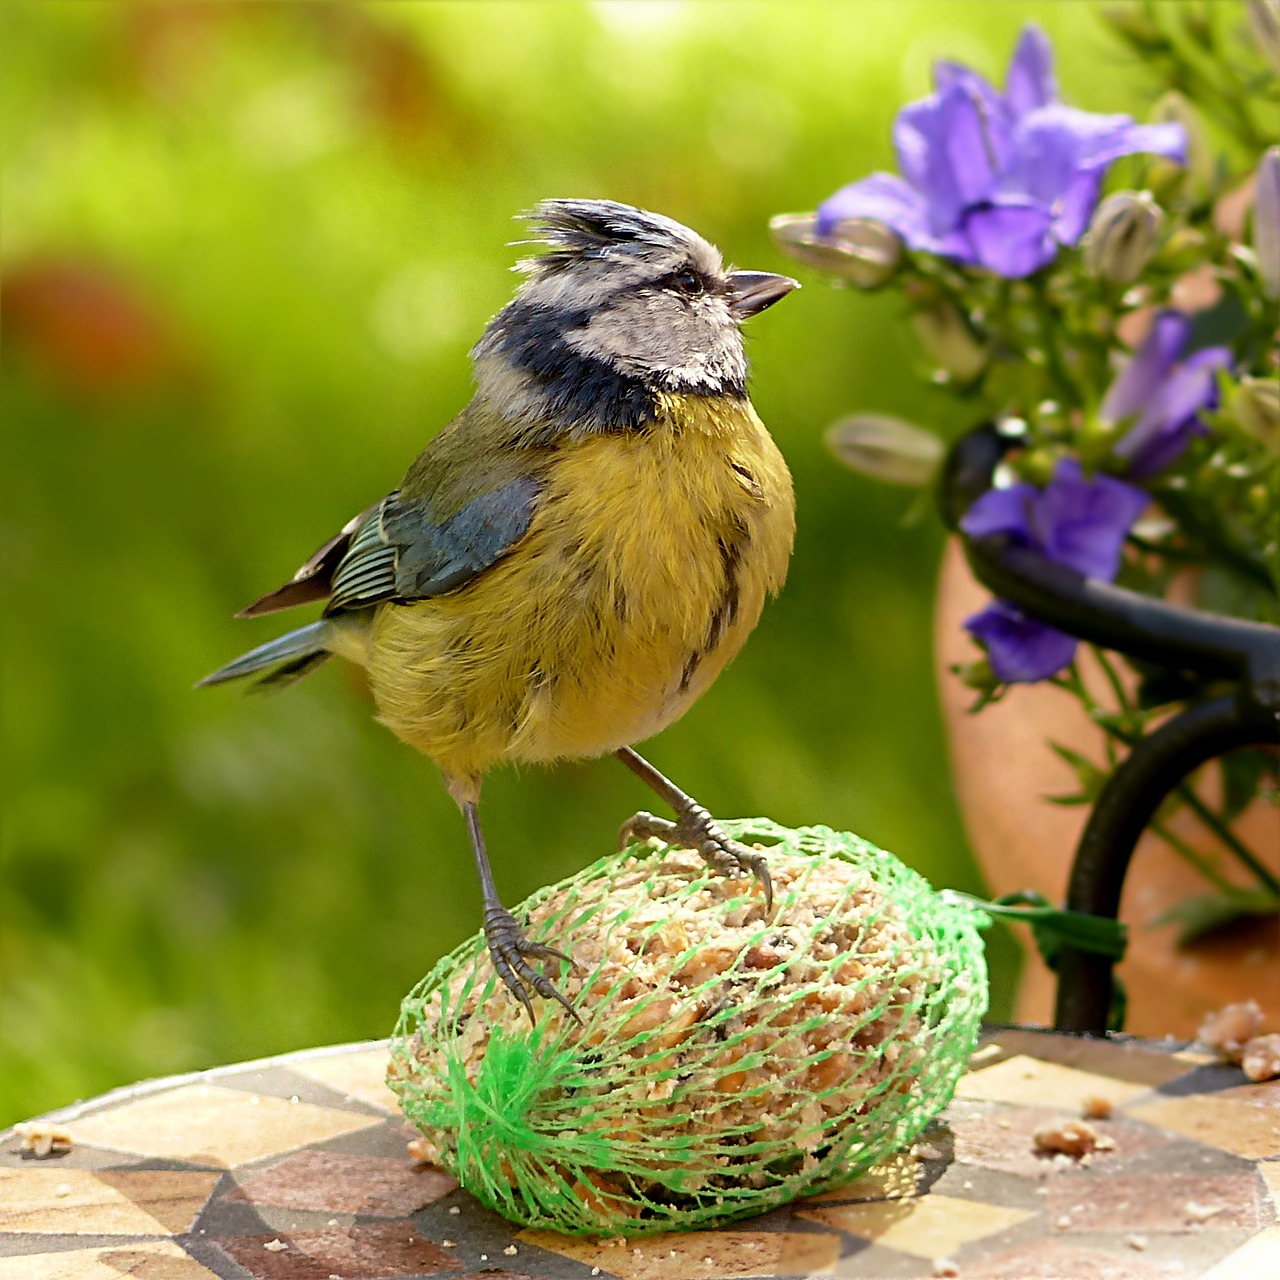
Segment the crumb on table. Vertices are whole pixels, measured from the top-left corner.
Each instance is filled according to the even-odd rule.
[[[1240,1064],[1245,1044],[1262,1033],[1262,1013],[1256,1001],[1249,1000],[1228,1005],[1206,1016],[1197,1032],[1196,1039],[1229,1063]]]
[[[1241,1056],[1241,1066],[1247,1078],[1253,1082],[1258,1083],[1280,1077],[1280,1033],[1270,1033],[1253,1037],[1245,1043]]]
[[[1082,1104],[1082,1115],[1087,1120],[1104,1120],[1110,1118],[1113,1112],[1113,1104],[1111,1100],[1105,1097],[1095,1095],[1085,1098]]]
[[[423,1136],[419,1136],[408,1141],[406,1145],[409,1158],[419,1164],[437,1164],[439,1159],[439,1153],[435,1145],[430,1140]]]
[[[73,1136],[65,1127],[45,1121],[38,1120],[16,1124],[15,1131],[21,1140],[21,1150],[33,1153],[37,1158],[44,1158],[56,1154],[63,1154],[71,1150],[74,1144]]]
[[[1059,1153],[1078,1159],[1086,1156],[1095,1151],[1113,1150],[1116,1142],[1109,1135],[1099,1134],[1093,1126],[1083,1120],[1066,1118],[1052,1121],[1040,1126],[1033,1132],[1033,1143],[1037,1153]]]

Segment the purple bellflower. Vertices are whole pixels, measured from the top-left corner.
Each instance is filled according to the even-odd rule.
[[[1184,451],[1192,436],[1206,431],[1199,414],[1218,405],[1217,371],[1231,367],[1231,351],[1225,346],[1203,348],[1182,361],[1178,360],[1191,332],[1191,317],[1173,310],[1158,313],[1149,334],[1107,391],[1098,414],[1102,420],[1116,425],[1132,419],[1133,424],[1114,446],[1114,454],[1126,463],[1130,476],[1143,479],[1169,466]]]
[[[988,491],[978,499],[960,521],[960,529],[971,538],[1002,534],[1083,575],[1108,582],[1115,578],[1125,537],[1150,500],[1144,492],[1103,474],[1086,480],[1076,458],[1061,459],[1049,484],[1043,491],[1028,483]],[[1073,660],[1077,639],[1025,615],[1007,601],[997,600],[965,621],[964,627],[985,646],[994,675],[1004,683],[1033,682],[1049,678]]]
[[[1092,114],[1058,102],[1050,42],[1039,28],[1028,24],[1018,41],[1002,94],[974,70],[945,60],[935,64],[935,93],[902,109],[894,125],[894,141],[902,177],[881,172],[842,188],[818,207],[817,231],[825,236],[844,218],[872,218],[888,225],[912,248],[987,269],[1006,278],[1024,278],[1053,260],[1060,245],[1073,246],[1082,238],[1097,203],[1105,170],[1114,159],[1138,152],[1154,153],[1185,163],[1187,133],[1179,123],[1137,125],[1130,116]]]

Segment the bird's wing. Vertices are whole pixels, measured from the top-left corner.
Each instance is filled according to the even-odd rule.
[[[385,600],[409,602],[434,596],[461,586],[495,562],[525,534],[532,520],[540,485],[533,476],[521,476],[469,500],[447,519],[434,519],[428,498],[406,499],[395,491],[348,523],[340,533],[323,545],[286,585],[265,595],[240,612],[241,617],[257,616],[327,598],[326,614],[367,607]]]
[[[525,535],[532,520],[540,485],[532,476],[521,476],[471,499],[445,520],[434,518],[429,498],[406,499],[397,494],[389,495],[353,533],[348,547],[333,575],[327,613],[368,606],[386,600],[409,602],[435,596],[459,587],[489,567]]]
[[[510,423],[473,403],[434,437],[408,470],[399,488],[357,516],[313,555],[286,584],[249,605],[239,616],[255,616],[327,598],[326,614],[367,607],[383,601],[408,602],[437,595],[460,586],[493,564],[524,536],[532,521],[547,464],[554,451],[524,448],[512,438]]]
[[[271,613],[327,598],[330,594],[334,573],[349,549],[353,533],[381,507],[382,503],[375,503],[348,522],[340,532],[320,547],[285,585],[264,595],[237,613],[236,617],[253,617]]]

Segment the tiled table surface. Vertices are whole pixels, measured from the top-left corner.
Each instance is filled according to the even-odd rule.
[[[564,1277],[568,1280],[720,1280],[753,1276],[928,1277],[947,1272],[945,1258],[963,1280],[1197,1277],[1207,1280],[1276,1280],[1280,1275],[1280,1081],[1251,1086],[1239,1071],[1172,1044],[1083,1041],[1029,1030],[988,1031],[949,1109],[916,1149],[843,1189],[721,1230],[601,1243],[521,1230],[484,1210],[441,1171],[414,1165],[405,1150],[411,1131],[383,1082],[386,1046],[375,1043],[308,1052],[137,1086],[55,1114],[75,1140],[67,1153],[37,1159],[12,1131],[0,1135],[0,1280],[246,1280],[368,1280],[419,1276]],[[1084,1098],[1113,1102],[1112,1118],[1093,1123],[1116,1144],[1083,1164],[1034,1154],[1031,1133],[1048,1118],[1078,1116]]]

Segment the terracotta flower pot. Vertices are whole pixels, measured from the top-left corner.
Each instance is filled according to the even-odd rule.
[[[1021,686],[977,715],[967,712],[974,695],[948,670],[952,664],[973,661],[978,652],[961,623],[990,597],[970,576],[958,543],[953,541],[944,557],[937,598],[935,652],[956,788],[972,846],[993,895],[1034,888],[1056,903],[1063,900],[1075,850],[1088,809],[1055,805],[1044,798],[1078,790],[1072,769],[1047,745],[1053,740],[1103,764],[1103,736],[1068,693],[1047,685]],[[1117,971],[1130,996],[1126,1030],[1143,1035],[1192,1036],[1205,1012],[1233,1001],[1254,997],[1271,1020],[1280,1025],[1280,924],[1274,916],[1237,924],[1181,948],[1176,945],[1177,926],[1151,923],[1177,902],[1213,889],[1199,872],[1149,832],[1137,846],[1125,885],[1120,917],[1130,925],[1129,951]],[[1015,1016],[1022,1022],[1050,1023],[1056,981],[1031,947],[1016,999]],[[1236,820],[1236,831],[1268,866],[1280,873],[1280,812],[1260,799]],[[1217,863],[1228,878],[1248,887],[1242,871],[1189,812],[1182,810],[1168,824],[1180,838]],[[1100,702],[1105,702],[1106,683],[1084,652],[1081,668]]]

